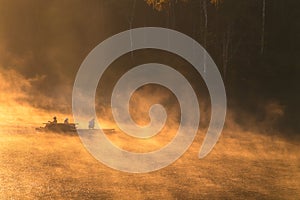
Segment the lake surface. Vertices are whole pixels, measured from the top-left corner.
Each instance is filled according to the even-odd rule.
[[[297,199],[300,195],[300,170],[299,141],[289,141],[278,136],[263,135],[250,132],[224,132],[214,149],[206,158],[198,160],[198,152],[203,138],[203,134],[197,137],[187,152],[178,160],[169,166],[158,171],[144,174],[133,174],[121,172],[110,168],[99,162],[86,151],[77,135],[68,135],[52,133],[38,133],[31,129],[17,129],[19,130],[4,131],[0,132],[0,199],[142,199],[246,199]],[[150,142],[144,145],[134,145],[134,141],[126,143],[126,137],[119,131],[112,134],[107,134],[109,138],[124,149],[139,151],[140,150],[154,149],[163,143],[163,137],[154,142]]]

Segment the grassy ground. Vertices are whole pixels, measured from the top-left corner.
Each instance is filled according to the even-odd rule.
[[[212,152],[204,159],[199,160],[197,156],[202,140],[201,136],[197,138],[190,148],[181,158],[171,165],[159,171],[143,174],[132,174],[120,172],[109,168],[95,160],[84,148],[78,136],[56,134],[52,133],[37,133],[30,129],[19,131],[1,131],[0,136],[0,199],[246,199],[300,199],[300,168],[299,141],[289,141],[276,136],[269,136],[248,132],[235,132],[225,131]],[[121,145],[121,133],[116,132],[110,138]]]

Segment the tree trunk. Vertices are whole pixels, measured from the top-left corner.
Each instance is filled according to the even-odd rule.
[[[203,4],[202,9],[203,7],[204,21],[204,34],[203,34],[204,36],[203,45],[206,51],[207,45],[207,36],[208,20],[207,7],[207,3],[206,1],[208,0],[203,0]],[[206,55],[205,53],[203,57],[204,69],[204,73],[206,73]]]
[[[265,35],[265,23],[266,7],[266,0],[263,0],[262,11],[262,25],[261,40],[261,49],[260,53],[263,54],[264,52]]]
[[[129,23],[130,37],[131,53],[131,57],[133,60],[133,50],[132,52],[133,47],[132,34],[131,29],[132,31],[132,26],[134,18],[135,8],[136,4],[136,0],[133,0],[132,11],[131,10],[131,15],[128,20]]]
[[[226,79],[228,63],[229,59],[229,53],[230,37],[230,26],[228,26],[227,30],[224,35],[223,44],[223,71],[224,79]]]

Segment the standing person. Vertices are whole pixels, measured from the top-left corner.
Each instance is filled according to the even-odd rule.
[[[89,121],[88,129],[89,128],[90,129],[94,129],[95,121],[94,117],[93,119]]]

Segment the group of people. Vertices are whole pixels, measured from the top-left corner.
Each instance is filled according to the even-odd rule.
[[[48,121],[53,124],[57,124],[57,119],[55,115],[53,118],[53,121]],[[68,118],[67,117],[64,121],[64,124],[69,124]]]
[[[90,129],[94,129],[95,123],[95,118],[93,118],[93,119],[89,121],[88,129],[89,128]],[[53,118],[53,121],[49,121],[49,123],[53,124],[57,124],[57,119],[55,115]],[[69,124],[69,121],[67,117],[64,121],[64,124]]]

